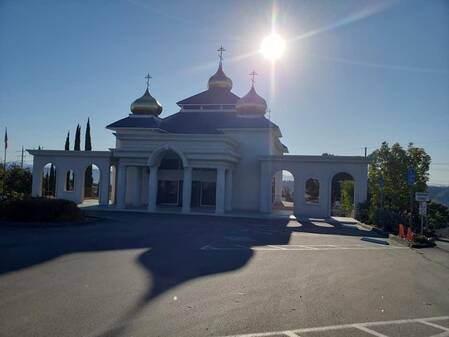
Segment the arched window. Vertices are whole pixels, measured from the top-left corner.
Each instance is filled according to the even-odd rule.
[[[54,198],[56,195],[56,168],[54,164],[53,163],[49,163],[44,166],[42,173],[42,196],[45,197],[50,198]]]
[[[318,204],[319,202],[319,188],[320,188],[318,179],[311,178],[306,181],[305,188],[305,200],[307,203],[314,204]]]
[[[65,190],[65,191],[70,192],[74,191],[74,181],[75,177],[74,176],[74,171],[72,170],[70,170],[66,172]]]

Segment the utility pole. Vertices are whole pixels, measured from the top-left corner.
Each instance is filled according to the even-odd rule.
[[[367,156],[367,147],[364,147],[364,154],[366,158]]]

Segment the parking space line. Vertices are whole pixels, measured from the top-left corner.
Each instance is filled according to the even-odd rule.
[[[342,250],[381,250],[404,249],[409,249],[408,247],[400,246],[381,246],[361,245],[357,244],[349,245],[275,245],[253,246],[247,246],[239,244],[231,244],[227,246],[218,247],[211,244],[200,247],[201,250],[227,251],[232,250],[242,250],[265,251],[319,251]]]
[[[378,332],[368,328],[362,325],[356,324],[353,325],[353,326],[358,329],[365,332],[377,337],[389,337],[386,335],[382,334]]]
[[[380,333],[369,328],[370,327],[389,325],[416,323],[422,323],[443,330],[443,332],[431,337],[444,337],[449,336],[449,329],[444,327],[437,327],[438,324],[427,324],[430,322],[436,322],[440,320],[444,320],[449,319],[449,316],[436,316],[438,317],[433,317],[409,319],[396,320],[384,321],[380,321],[357,323],[336,325],[289,330],[254,333],[245,334],[229,335],[224,337],[262,337],[276,335],[284,335],[294,337],[299,336],[303,333],[316,332],[320,332],[336,330],[340,330],[354,328],[358,329],[378,337],[388,337],[388,336]]]
[[[444,331],[449,332],[449,328],[443,326],[430,322],[429,322],[425,320],[420,320],[417,322],[428,325],[429,326],[436,327],[434,328],[440,329]]]

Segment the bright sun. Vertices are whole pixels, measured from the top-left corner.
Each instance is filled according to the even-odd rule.
[[[264,57],[270,60],[274,61],[280,58],[284,53],[286,45],[285,41],[282,37],[275,33],[273,33],[263,39],[261,46],[260,51]]]

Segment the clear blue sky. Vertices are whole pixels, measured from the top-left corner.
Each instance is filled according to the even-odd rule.
[[[277,1],[277,31],[289,40],[285,56],[277,63],[275,81],[270,83],[270,63],[256,53],[246,57],[240,57],[258,49],[263,36],[271,31],[273,1],[149,1],[145,0],[39,1],[0,0],[0,128],[9,127],[9,160],[16,159],[21,146],[32,148],[40,145],[48,149],[62,149],[67,129],[73,134],[77,123],[82,123],[83,132],[87,118],[91,118],[94,150],[103,150],[114,146],[114,137],[104,126],[128,115],[130,103],[144,92],[145,84],[144,76],[148,71],[153,77],[149,90],[164,106],[163,116],[178,112],[175,102],[205,89],[209,77],[217,68],[217,49],[221,43],[226,48],[224,69],[234,82],[233,92],[244,95],[249,87],[248,73],[254,68],[259,74],[256,85],[258,92],[269,100],[273,120],[282,128],[284,142],[293,154],[320,154],[324,152],[351,155],[362,155],[364,146],[372,150],[383,141],[406,143],[412,141],[425,148],[432,157],[431,183],[449,184],[449,2],[435,0],[381,1]]]

